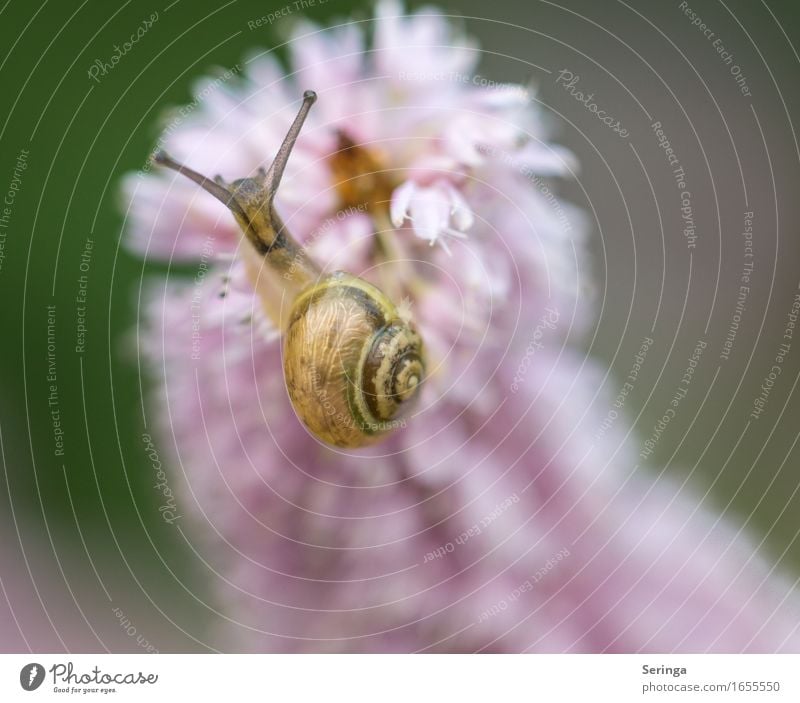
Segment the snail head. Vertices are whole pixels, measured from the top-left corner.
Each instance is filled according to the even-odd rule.
[[[212,180],[175,160],[163,150],[156,151],[153,156],[154,162],[178,172],[195,182],[221,202],[232,212],[243,231],[259,250],[269,249],[283,230],[283,225],[274,209],[273,202],[291,152],[308,114],[317,97],[314,91],[306,91],[299,111],[287,133],[274,159],[268,169],[261,168],[255,176],[235,180],[228,183],[219,175]]]

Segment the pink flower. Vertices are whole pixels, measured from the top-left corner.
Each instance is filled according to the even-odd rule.
[[[798,651],[797,598],[747,541],[676,487],[636,470],[632,443],[620,421],[600,440],[593,439],[610,402],[600,394],[601,371],[562,341],[592,313],[583,298],[583,215],[552,196],[552,177],[570,175],[575,160],[550,141],[535,106],[519,86],[481,87],[469,80],[479,57],[478,48],[432,9],[405,16],[396,2],[378,5],[370,51],[358,23],[327,29],[300,23],[292,40],[289,71],[267,52],[249,56],[243,76],[220,85],[161,141],[166,149],[200,172],[234,181],[270,163],[307,87],[320,96],[298,140],[275,204],[293,235],[324,268],[346,270],[374,282],[411,313],[425,341],[429,372],[418,407],[401,430],[371,449],[347,452],[324,446],[303,428],[288,400],[282,374],[280,337],[260,306],[252,276],[254,253],[224,206],[173,172],[156,171],[127,178],[129,244],[149,257],[195,261],[195,280],[150,280],[143,314],[142,347],[157,386],[150,399],[162,450],[171,454],[172,480],[201,561],[224,609],[220,646],[241,651]]]

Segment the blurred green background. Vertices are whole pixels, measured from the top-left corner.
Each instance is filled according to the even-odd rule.
[[[120,3],[92,2],[8,2],[0,15],[3,103],[0,143],[0,189],[11,183],[19,154],[29,151],[9,220],[0,274],[4,342],[0,375],[0,427],[5,490],[0,490],[0,531],[5,585],[31,602],[17,613],[36,648],[141,651],[121,629],[111,608],[119,607],[160,651],[207,651],[218,608],[183,534],[159,518],[151,464],[143,448],[142,380],[134,356],[135,299],[142,275],[165,270],[120,250],[119,177],[142,166],[158,135],[158,118],[167,107],[191,102],[191,82],[215,67],[232,68],[252,46],[275,47],[300,15],[322,23],[333,17],[370,16],[370,3],[332,0],[252,31],[246,22],[281,7],[282,3],[133,0]],[[798,279],[798,157],[794,135],[800,99],[797,58],[788,41],[800,46],[797,2],[732,3],[692,2],[735,52],[753,90],[753,101],[743,101],[727,70],[673,3],[516,2],[512,1],[439,3],[460,15],[485,48],[482,73],[497,80],[527,82],[533,72],[525,62],[578,72],[629,129],[638,157],[552,81],[541,80],[538,94],[561,142],[573,148],[583,164],[579,183],[563,185],[562,194],[593,212],[591,248],[599,314],[590,334],[574,340],[613,368],[605,390],[614,395],[655,320],[657,343],[624,410],[644,438],[662,415],[698,338],[708,339],[707,359],[676,421],[661,440],[646,470],[690,479],[702,501],[746,527],[790,574],[800,574],[798,471],[798,404],[792,383],[798,378],[800,348],[794,349],[764,416],[743,434],[750,408],[775,352]],[[691,283],[673,190],[649,125],[654,120],[673,125],[670,135],[691,178],[701,242],[694,256]],[[741,254],[743,195],[740,163],[756,218],[757,273],[733,355],[715,377],[716,360],[734,308]],[[48,373],[47,305],[57,305],[55,335],[58,408],[64,433],[64,456],[55,456]],[[148,15],[157,11],[160,19],[98,84],[86,75],[95,58],[107,59]],[[75,352],[82,255],[89,238],[93,243],[87,279],[85,352]],[[48,621],[72,639],[59,643]],[[642,167],[665,178],[648,183]],[[637,101],[645,106],[653,119],[644,119]]]

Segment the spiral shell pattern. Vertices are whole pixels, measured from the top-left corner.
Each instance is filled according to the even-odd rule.
[[[356,448],[375,441],[403,424],[402,415],[418,395],[425,371],[421,338],[411,325],[401,319],[394,305],[379,289],[364,280],[342,272],[336,272],[320,281],[299,295],[292,307],[286,332],[284,352],[284,369],[288,393],[298,416],[316,436],[335,446]]]

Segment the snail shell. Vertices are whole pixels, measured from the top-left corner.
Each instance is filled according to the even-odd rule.
[[[421,338],[411,325],[402,319],[393,303],[377,288],[364,280],[343,272],[336,272],[303,291],[292,305],[285,338],[284,371],[289,396],[299,417],[313,433],[328,443],[341,447],[352,448],[371,443],[404,423],[402,417],[417,396],[424,373],[424,365]]]

